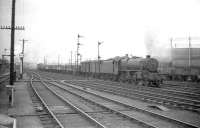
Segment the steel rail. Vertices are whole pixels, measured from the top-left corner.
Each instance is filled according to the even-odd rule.
[[[92,88],[96,90],[104,91],[110,93],[116,94],[127,97],[127,98],[131,98],[145,101],[161,104],[163,104],[169,107],[176,107],[189,110],[192,111],[199,112],[198,107],[194,106],[196,107],[189,106],[188,104],[183,103],[179,104],[175,101],[162,98],[159,98],[151,96],[145,96],[141,94],[135,94],[131,92],[123,91],[112,88],[104,87],[100,86],[98,87],[93,85],[87,86],[88,85],[83,85],[83,82],[82,84],[81,82],[82,86],[86,86],[90,88]],[[186,107],[187,105],[187,109]]]
[[[192,124],[190,124],[186,122],[184,122],[180,120],[169,118],[167,116],[161,115],[155,114],[157,113],[152,113],[153,116],[157,116],[160,117],[161,116],[161,118],[171,121],[175,122],[179,124],[179,123],[182,124],[183,124],[188,127],[199,128],[199,127]],[[64,81],[60,81],[60,84],[61,83],[77,89],[81,91],[83,91],[91,94],[93,93],[86,90],[76,87],[73,86],[75,85],[66,83]],[[135,109],[139,109],[139,111],[147,111],[142,109],[141,109],[131,106],[127,104],[128,107]],[[121,102],[115,100],[107,99],[113,101],[117,103],[121,104]],[[51,82],[59,82],[59,81],[55,81],[51,80],[53,81],[44,81],[47,82],[54,84]],[[98,96],[102,98],[106,98],[106,99],[108,98],[104,97],[98,95],[94,93],[94,95]],[[68,80],[65,81],[69,82],[73,82],[74,81]],[[59,87],[66,90],[64,87],[57,86]],[[81,81],[81,82],[83,82],[85,81]],[[80,83],[80,81],[78,80],[79,81]]]
[[[148,87],[149,88],[141,86],[135,86],[133,87],[134,86],[130,87],[134,89],[136,88],[140,90],[142,90],[149,91],[155,93],[153,92],[158,93],[160,93],[162,96],[164,92],[166,95],[169,95],[169,93],[173,95],[179,96],[177,97],[179,98],[184,96],[185,97],[189,97],[189,99],[187,100],[194,99],[196,100],[193,101],[197,100],[195,98],[199,98],[200,96],[200,95],[194,93],[188,92],[178,91],[162,88]],[[97,82],[99,83],[100,82],[98,81],[103,82],[113,85],[114,84],[116,84],[121,86],[121,84],[117,82],[108,81],[98,80],[65,80],[63,81],[70,82],[76,81],[83,82],[94,82],[92,81]],[[157,92],[154,91],[156,90]]]
[[[112,102],[122,105],[135,110],[138,111],[143,112],[152,116],[156,116],[156,117],[164,119],[175,123],[181,125],[183,125],[189,128],[189,127],[194,128],[198,128],[198,126],[195,126],[191,124],[189,124],[185,122],[175,119],[173,119],[163,115],[161,115],[151,112],[150,111],[135,107],[131,106],[132,105],[125,104],[116,100],[110,99],[104,96],[99,95],[92,92],[90,92],[86,90],[76,87],[75,85],[61,82],[61,83],[71,87],[80,91],[85,92],[83,93],[88,93],[95,96],[99,97]],[[66,91],[70,91],[68,90],[63,86],[61,86],[57,84],[50,82],[48,83],[54,84],[54,85],[59,87],[60,88],[65,90]]]
[[[5,82],[9,80],[9,76],[4,77],[6,76],[2,77],[4,78],[0,78],[0,84]]]
[[[43,99],[41,97],[34,87],[33,86],[33,81],[32,83],[33,76],[32,74],[31,82],[31,86],[37,96],[45,107],[50,114],[53,118],[58,124],[61,128],[65,128],[64,127],[62,124],[57,118],[54,114],[50,109]]]
[[[140,93],[139,93],[135,90],[131,90],[137,93],[127,92],[130,91],[121,87],[117,87],[117,86],[113,88],[110,88],[110,90],[114,90],[110,92],[114,93],[112,92],[114,91],[115,93],[128,97],[130,97],[130,95],[134,95],[137,96],[137,100],[138,98],[140,101],[142,96],[143,98],[142,100],[148,101],[156,103],[163,104],[163,103],[168,106],[172,106],[177,107],[184,109],[190,110],[191,111],[195,111],[199,112],[198,109],[200,106],[195,104],[187,103],[180,101],[176,101],[169,99],[167,99],[161,95],[159,95],[163,97],[159,98],[155,96],[150,96],[146,94],[139,94],[141,93],[145,93],[140,91]],[[118,90],[114,88],[118,88],[122,89],[124,94],[123,94]],[[104,89],[103,91],[107,90],[108,92],[108,86],[104,88],[105,87],[100,87]],[[84,84],[83,81],[81,82],[82,86]],[[92,86],[94,86],[94,83],[92,83]],[[107,85],[101,84],[99,84],[105,86]],[[132,98],[136,98],[136,97],[132,97]],[[76,81],[79,82],[81,81]],[[173,98],[175,97],[170,97]],[[91,86],[90,87],[91,89]],[[169,103],[171,104],[168,104]]]
[[[146,122],[146,123],[141,120],[133,118],[134,117],[125,114],[121,112],[110,108],[106,106],[105,106],[93,101],[93,100],[88,99],[77,94],[68,90],[65,90],[72,94],[78,97],[80,97],[80,98],[90,102],[97,105],[110,111],[117,114],[122,115],[120,116],[125,117],[129,119],[129,120],[133,120],[142,125],[148,128],[159,128],[157,126],[153,126],[150,124]]]
[[[66,99],[61,95],[54,91],[46,85],[42,79],[41,80],[41,76],[40,79],[43,85],[46,87],[53,93],[61,99],[75,110],[80,114],[86,118],[97,126],[101,128],[107,128],[102,124],[98,122],[98,121],[94,119],[89,115],[77,107],[72,103],[68,100]]]
[[[195,101],[187,100],[175,97],[164,95],[152,93],[140,91],[131,89],[132,90],[124,88],[115,86],[116,87],[111,86],[113,87],[103,84],[99,84],[101,88],[102,87],[103,89],[102,85],[103,86],[108,89],[108,87],[113,90],[117,91],[121,90],[119,91],[123,91],[123,93],[128,93],[132,95],[143,96],[145,98],[150,98],[158,100],[162,100],[162,101],[174,103],[174,104],[187,106],[189,107],[200,108],[200,101]],[[94,85],[94,83],[90,83],[90,85],[94,86],[98,86],[96,85]],[[181,100],[185,100],[185,102],[183,101],[179,101]],[[84,84],[83,82],[80,84]],[[193,102],[195,103],[192,103]]]
[[[77,96],[78,97],[79,97],[85,100],[93,103],[97,105],[110,111],[117,114],[122,115],[120,116],[125,117],[129,119],[129,120],[133,120],[138,123],[146,127],[151,128],[157,128],[157,126],[152,126],[151,124],[147,123],[146,123],[141,120],[136,119],[130,116],[116,110],[110,108],[102,105],[89,99],[87,99],[79,95],[77,95],[77,94],[67,90],[65,90],[72,94]],[[47,87],[49,85],[47,85],[44,83]]]
[[[184,93],[191,93],[199,95],[200,93],[200,87],[194,87],[196,88],[192,87],[181,87],[181,85],[177,85],[177,86],[170,84],[164,84],[166,83],[162,84],[162,86],[166,87],[162,89],[166,89],[169,90],[173,89],[177,91],[183,91],[181,90],[187,91]],[[180,88],[177,88],[178,87]]]
[[[195,93],[187,92],[180,91],[178,90],[174,90],[163,88],[148,87],[140,86],[134,86],[126,84],[123,85],[127,85],[124,87],[130,87],[134,89],[136,88],[137,89],[151,91],[155,91],[153,90],[158,91],[160,91],[158,92],[163,94],[163,91],[167,93],[168,91],[168,93],[177,94],[177,93],[181,95],[181,94],[184,95],[192,96],[196,97],[200,97],[200,95]],[[98,84],[100,82],[104,82],[104,83],[113,85],[113,84],[121,86],[121,84],[120,83],[107,81],[97,80]],[[185,91],[187,91],[186,89]]]
[[[169,95],[165,94],[161,93],[163,94],[159,94],[156,92],[145,91],[145,92],[141,90],[137,90],[129,88],[119,87],[111,85],[109,85],[110,86],[121,89],[126,91],[130,91],[133,92],[133,91],[137,93],[141,93],[139,94],[143,93],[144,95],[148,94],[146,95],[151,95],[158,96],[162,98],[168,98],[169,99],[170,98],[174,100],[180,101],[181,100],[187,102],[191,102],[187,104],[191,104],[191,106],[193,102],[194,104],[199,107],[200,107],[200,103],[200,100],[196,100],[192,99],[184,98],[177,96],[172,96],[168,94]],[[101,85],[99,86],[103,85],[106,86],[108,85],[103,84],[97,84],[99,83],[95,84],[96,85]],[[197,105],[195,104],[199,104],[199,105]],[[94,84],[93,82],[92,84]]]

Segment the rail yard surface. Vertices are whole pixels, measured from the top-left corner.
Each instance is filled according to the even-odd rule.
[[[179,128],[200,128],[200,124],[199,122],[200,118],[199,107],[200,109],[199,86],[194,85],[184,92],[184,88],[189,88],[186,83],[182,88],[174,88],[181,85],[173,85],[169,82],[165,83],[169,86],[163,85],[159,88],[139,86],[116,82],[99,80],[90,78],[86,78],[67,74],[63,74],[46,72],[30,71],[25,75],[24,79],[16,82],[15,86],[13,107],[9,107],[4,113],[17,120],[17,127],[22,128],[27,128],[31,127],[38,128],[62,128],[66,127],[75,128],[95,128],[99,127],[104,128]],[[3,111],[3,107],[1,107],[1,111]]]

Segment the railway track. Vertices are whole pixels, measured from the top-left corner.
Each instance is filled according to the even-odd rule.
[[[49,127],[55,128],[74,127],[80,127],[80,126],[88,128],[106,128],[98,122],[92,118],[86,113],[81,110],[68,101],[63,97],[59,94],[55,92],[47,87],[43,85],[42,81],[40,82],[35,82],[31,81],[31,86],[35,93],[42,103],[42,106],[44,107],[39,106],[41,110],[38,111],[42,111],[38,114],[42,123],[46,128],[51,128]],[[38,103],[37,99],[36,102],[34,99],[34,103],[35,101],[37,105]],[[44,108],[45,110],[42,109]]]
[[[156,127],[155,127],[135,119],[129,116],[118,111],[105,106],[98,103],[93,100],[91,100],[87,98],[85,98],[75,93],[70,92],[65,90],[65,92],[62,91],[64,90],[57,87],[54,85],[45,84],[45,86],[46,86],[53,91],[61,95],[77,106],[77,107],[83,111],[86,111],[88,115],[89,115],[93,118],[98,121],[106,127],[111,128],[121,128],[123,127],[130,128],[134,127],[139,128],[158,128]]]
[[[150,102],[157,103],[168,106],[169,107],[174,107],[188,110],[196,112],[200,112],[200,95],[196,93],[192,93],[181,91],[172,90],[168,89],[157,88],[138,86],[132,86],[125,84],[121,84],[117,82],[105,81],[100,80],[96,80],[86,81],[87,80],[79,81],[74,81],[68,80],[70,81],[66,81],[66,82],[77,85],[95,89],[101,91],[105,91],[111,93],[128,97],[136,99]]]
[[[183,81],[184,82],[178,81],[164,81],[164,84],[168,84],[172,86],[179,86],[186,87],[191,86],[189,87],[199,88],[199,83],[195,82],[191,82]]]
[[[72,84],[65,84],[65,86],[57,82],[48,82],[50,85],[51,83],[51,87],[63,94],[69,93],[71,93],[65,97],[70,97],[69,95],[77,95],[75,96],[82,98],[79,100],[77,98],[77,101],[84,101],[82,99],[87,100],[82,103],[89,101],[93,103],[99,105],[97,106],[110,107],[106,109],[111,109],[110,111],[114,111],[115,113],[119,113],[115,111],[117,111],[120,110],[119,112],[123,114],[126,114],[130,116],[130,115],[134,117],[135,118],[130,120],[138,121],[149,125],[148,127],[152,126],[157,128],[169,127],[177,128],[181,127],[181,128],[185,127],[189,128],[190,127],[199,127],[184,122],[169,118],[165,116],[159,115],[155,113],[145,110],[140,109],[120,102],[115,100],[110,99],[99,95],[95,94],[83,89],[79,88],[78,88]],[[73,99],[75,98],[70,98]]]
[[[57,123],[56,118],[55,120],[48,106],[44,101],[37,91],[33,84],[36,84],[32,82],[33,80],[33,79],[32,77],[30,85],[28,87],[29,94],[30,94],[33,105],[36,112],[36,114],[39,118],[41,122],[44,127],[53,127],[51,128],[55,127],[59,128],[60,126],[61,128],[63,127],[58,124],[60,123]]]
[[[170,89],[162,88],[149,87],[139,86],[135,86],[128,84],[123,84],[116,82],[107,81],[97,80],[97,83],[101,83],[115,86],[119,86],[119,87],[123,86],[124,88],[133,89],[135,90],[136,89],[138,90],[151,92],[160,94],[164,95],[163,94],[177,97],[186,98],[186,99],[188,98],[192,100],[200,100],[200,94],[192,92],[188,92],[183,90],[184,91],[180,91],[172,89],[168,88]]]
[[[189,87],[183,88],[185,87],[181,87],[177,86],[179,87],[172,85],[174,86],[167,85],[166,87],[164,84],[160,86],[163,88],[148,87],[140,86],[134,86],[130,84],[121,83],[117,82],[109,81],[98,80],[94,80],[94,81],[106,83],[106,84],[111,85],[121,86],[129,88],[138,89],[143,91],[147,91],[154,92],[162,94],[164,93],[165,94],[169,94],[173,96],[175,95],[176,96],[189,98],[193,98],[194,100],[199,99],[200,99],[200,87],[194,88]],[[41,73],[44,75],[48,75],[50,77],[57,79],[57,76],[54,75],[54,76],[47,73],[43,73],[45,72]],[[63,76],[62,78],[64,78]]]
[[[1,84],[9,80],[9,74],[3,74],[5,75],[0,75],[0,84]]]
[[[136,99],[152,102],[162,104],[169,106],[178,107],[182,109],[186,109],[192,111],[199,112],[200,105],[200,101],[198,100],[186,99],[165,94],[160,94],[156,92],[152,93],[154,92],[143,91],[129,88],[120,87],[118,86],[108,85],[105,83],[97,83],[93,81],[73,81],[69,82],[69,81],[66,83],[76,84],[74,85],[82,86],[95,89],[97,90],[104,91],[111,93],[120,95]]]
[[[177,85],[176,83],[165,83],[160,86],[165,89],[178,91],[182,91],[195,94],[199,94],[200,96],[200,86],[195,86],[195,87],[188,85],[179,85],[181,84]]]

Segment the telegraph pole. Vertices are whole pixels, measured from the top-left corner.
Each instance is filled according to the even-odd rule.
[[[15,26],[15,6],[16,0],[12,0],[12,11],[11,22],[11,26],[1,26],[0,29],[10,29],[11,31],[11,39],[10,54],[10,85],[13,85],[14,81],[14,74],[15,76],[14,71],[14,42],[15,34],[15,30],[22,30],[26,29],[22,26]]]
[[[10,85],[13,85],[14,77],[14,41],[15,37],[14,39],[15,35],[15,6],[16,0],[12,0],[12,11],[11,26],[11,45],[10,52],[11,56],[10,59]]]
[[[10,82],[9,82],[10,84],[11,85],[6,87],[10,88],[9,91],[9,101],[11,105],[12,106],[13,106],[14,98],[14,88],[13,90],[14,81],[16,74],[14,72],[14,44],[15,34],[15,30],[24,30],[24,27],[15,27],[15,6],[16,0],[12,0],[12,7],[11,22],[11,26],[1,26],[0,29],[11,29],[11,38],[10,53]]]
[[[23,39],[19,41],[22,41],[22,50],[20,58],[21,62],[21,70],[20,74],[22,76],[20,76],[22,80],[23,78],[23,74],[24,70],[23,72],[24,68],[23,69],[24,65],[23,67],[24,63],[23,65],[24,61],[24,45],[26,41],[27,41],[29,40],[27,40]]]

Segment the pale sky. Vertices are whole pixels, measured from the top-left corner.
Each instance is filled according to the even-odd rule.
[[[105,59],[117,56],[122,56],[126,54],[138,56],[144,56],[147,54],[151,54],[145,43],[149,41],[149,38],[156,45],[155,47],[160,50],[165,47],[169,47],[170,45],[169,39],[172,37],[183,37],[187,38],[189,36],[200,37],[200,20],[199,16],[200,8],[200,0],[16,0],[16,25],[25,25],[25,31],[16,31],[15,38],[16,55],[21,51],[21,43],[19,40],[23,38],[29,40],[25,46],[25,61],[36,62],[43,62],[44,55],[46,56],[48,63],[57,63],[58,56],[60,56],[60,61],[64,63],[69,62],[70,56],[70,50],[74,53],[76,49],[77,37],[78,33],[85,37],[80,39],[80,43],[83,44],[80,48],[80,52],[83,56],[83,60],[92,59],[97,59],[97,41],[101,41],[105,42],[100,47],[100,56]],[[0,0],[0,25],[10,25],[11,0]],[[4,53],[2,49],[10,48],[10,32],[7,30],[0,30],[0,54]],[[162,54],[167,55],[162,49]]]

